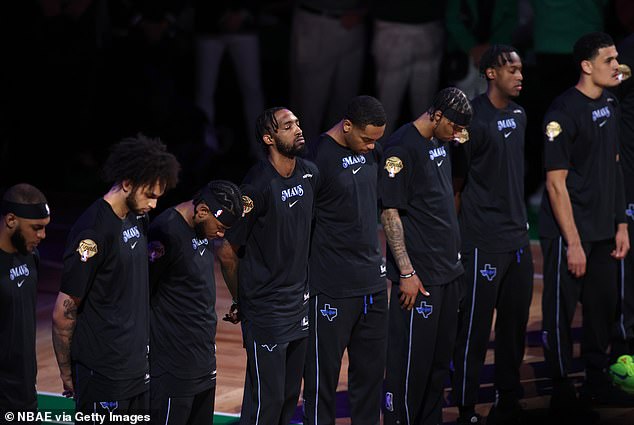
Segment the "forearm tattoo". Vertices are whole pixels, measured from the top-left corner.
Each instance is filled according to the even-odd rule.
[[[401,219],[397,209],[384,209],[381,215],[381,219],[386,237],[387,243],[390,248],[394,258],[401,273],[407,273],[412,271],[413,269],[406,247],[404,239],[404,233]]]

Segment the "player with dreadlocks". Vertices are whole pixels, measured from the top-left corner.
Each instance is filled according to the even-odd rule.
[[[147,412],[149,405],[149,371],[148,367],[149,313],[148,263],[146,231],[147,213],[155,208],[158,198],[168,189],[176,185],[180,166],[174,156],[166,151],[165,145],[159,140],[140,136],[125,139],[114,146],[104,166],[103,172],[105,180],[112,183],[110,190],[83,213],[70,231],[66,246],[61,287],[53,313],[53,341],[65,395],[75,397],[77,412],[106,414],[116,409],[116,413]]]
[[[228,232],[219,256],[225,278],[238,287],[238,303],[241,315],[244,346],[247,352],[247,371],[240,423],[244,425],[262,424],[273,425],[288,425],[298,401],[306,352],[308,331],[308,258],[315,189],[318,178],[317,166],[298,157],[305,145],[298,118],[288,109],[279,107],[266,110],[258,118],[256,125],[257,138],[265,145],[268,157],[254,165],[245,177],[242,187],[245,217]]]
[[[474,112],[472,124],[469,129],[470,140],[456,149],[454,160],[454,176],[460,202],[459,219],[462,241],[462,261],[465,271],[465,291],[460,310],[459,329],[454,358],[453,395],[460,409],[458,423],[473,424],[480,423],[480,417],[473,409],[478,400],[479,379],[488,344],[494,310],[497,311],[495,330],[495,386],[497,393],[496,401],[489,414],[487,424],[518,423],[521,410],[518,400],[521,395],[519,369],[525,349],[525,334],[532,294],[532,282],[533,268],[527,226],[527,217],[524,199],[524,155],[526,116],[523,108],[511,100],[519,95],[522,84],[522,62],[516,50],[511,46],[493,45],[483,54],[480,64],[480,72],[487,79],[488,90],[471,101]]]
[[[207,184],[192,199],[165,210],[150,224],[148,237],[149,272],[151,293],[150,338],[151,406],[153,423],[168,424],[213,424],[213,418],[216,372],[215,352],[216,314],[215,310],[216,292],[214,273],[214,240],[224,236],[224,232],[242,218],[243,208],[240,189],[229,181],[217,180]],[[229,287],[233,299],[237,296],[236,288]]]
[[[436,95],[430,108],[414,121],[403,126],[392,135],[385,149],[384,169],[380,176],[379,191],[383,210],[381,217],[389,249],[387,254],[387,276],[393,282],[390,304],[387,364],[385,384],[385,424],[437,424],[442,422],[442,391],[452,354],[457,323],[457,314],[463,268],[460,259],[460,239],[453,194],[451,165],[448,144],[456,139],[465,140],[473,110],[465,94],[456,88],[451,87],[442,90]]]

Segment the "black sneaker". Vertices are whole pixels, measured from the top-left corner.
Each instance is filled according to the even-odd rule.
[[[560,399],[553,393],[548,412],[549,425],[594,425],[599,423],[600,416],[597,411],[592,410],[591,404],[581,401],[575,396],[573,400],[566,397]]]
[[[591,404],[595,406],[604,406],[629,408],[634,407],[634,394],[630,394],[624,391],[620,388],[612,384],[611,384],[597,391],[587,390],[582,389],[580,397],[582,402]]]
[[[505,400],[502,399],[492,406],[487,417],[486,424],[489,425],[518,425],[529,424],[524,410],[517,399]]]
[[[474,413],[464,416],[460,416],[457,421],[456,424],[461,425],[466,424],[464,425],[470,424],[468,425],[475,424],[483,424],[481,415],[477,414],[478,413]]]

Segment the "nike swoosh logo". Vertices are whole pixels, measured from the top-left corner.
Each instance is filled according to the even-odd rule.
[[[308,173],[306,174],[305,174],[301,177],[304,179],[308,178],[312,178],[313,176],[312,174]]]
[[[513,132],[507,132],[509,133],[504,133],[504,138],[508,138],[511,134]]]
[[[441,162],[437,162],[437,166],[440,167],[444,161],[444,160],[439,161]]]
[[[298,201],[297,199],[296,201],[289,203],[289,208],[292,208]]]
[[[355,174],[362,168],[360,167],[352,171],[353,174]]]
[[[22,286],[25,280],[24,278],[23,280],[22,280],[16,284],[18,285],[16,286],[20,287]]]
[[[200,251],[200,256],[203,256],[204,253],[206,249],[207,248],[203,248],[201,252]]]
[[[137,246],[138,241],[136,241],[131,245],[131,249],[135,249],[136,244]]]
[[[607,122],[607,120],[604,121],[600,123],[599,124],[600,127],[603,127]]]

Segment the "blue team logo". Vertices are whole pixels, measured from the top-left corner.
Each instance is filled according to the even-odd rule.
[[[106,409],[111,413],[117,409],[118,407],[118,401],[111,401],[107,402],[101,402],[99,403],[102,408],[105,409]]]
[[[303,188],[301,184],[300,184],[288,189],[281,190],[281,199],[283,202],[292,197],[299,196],[303,196],[304,192]]]
[[[334,308],[329,305],[331,304],[325,304],[323,309],[320,310],[321,314],[325,317],[330,321],[332,322],[337,316],[338,312],[337,308]]]
[[[429,150],[429,154],[430,160],[435,160],[436,158],[443,157],[443,158],[447,156],[446,150],[445,150],[444,146],[440,146],[440,147]]]
[[[9,277],[12,281],[19,277],[24,276],[29,276],[30,274],[29,267],[25,264],[21,264],[23,265],[20,265],[10,269],[9,273]]]
[[[630,204],[629,204],[627,209],[625,210],[626,216],[630,217],[633,221],[634,219],[634,203]]]
[[[392,412],[394,411],[393,402],[393,394],[390,392],[386,392],[385,397],[385,406],[386,410]]]
[[[508,119],[498,120],[497,123],[498,131],[501,131],[511,129],[516,129],[517,125],[514,118],[510,118]]]
[[[360,164],[365,164],[366,160],[364,156],[362,155],[354,155],[352,156],[343,157],[342,160],[342,167],[345,169],[353,165]]]
[[[193,250],[198,250],[199,247],[204,245],[208,245],[208,243],[209,243],[207,238],[202,239],[192,238],[192,246]]]
[[[140,231],[139,231],[137,226],[134,226],[134,227],[127,229],[122,232],[122,236],[124,243],[126,243],[131,239],[140,237]]]
[[[263,348],[265,348],[270,352],[272,352],[277,346],[277,344],[270,345],[268,344],[264,344],[260,346]]]
[[[608,106],[606,106],[599,109],[592,111],[592,118],[594,122],[595,122],[600,119],[604,118],[606,119],[610,117],[611,115],[610,110]]]
[[[421,315],[426,319],[432,314],[433,310],[433,305],[428,305],[426,301],[421,301],[420,306],[416,307],[416,312]]]
[[[484,268],[480,271],[481,275],[487,279],[490,282],[494,279],[497,273],[497,269],[489,264],[485,264]]]

